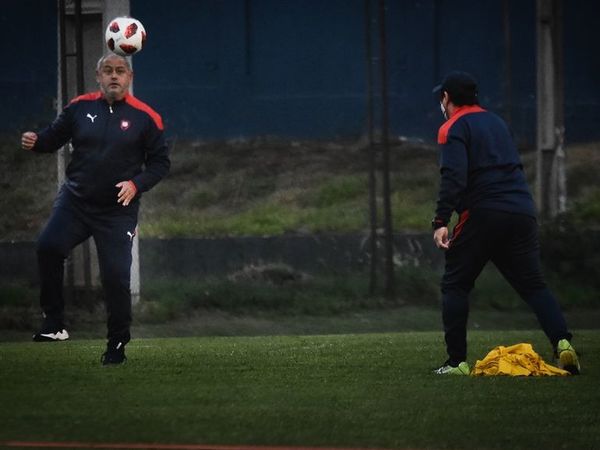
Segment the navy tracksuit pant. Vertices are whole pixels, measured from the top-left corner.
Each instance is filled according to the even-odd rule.
[[[468,298],[476,280],[487,262],[491,260],[524,301],[533,309],[543,330],[554,347],[561,338],[571,339],[564,317],[555,298],[546,286],[541,270],[537,222],[535,218],[525,215],[482,209],[461,214],[461,219],[455,228],[450,247],[446,252],[446,262],[445,271],[442,281],[443,319],[448,356],[452,365],[466,360],[467,353],[466,330],[469,309]]]
[[[114,206],[95,206],[76,197],[63,185],[56,200],[49,220],[37,241],[37,252],[41,286],[40,303],[48,322],[61,329],[64,325],[63,321],[64,301],[63,292],[64,262],[70,251],[76,246],[88,238],[93,237],[97,250],[101,279],[104,291],[108,320],[107,324],[109,341],[127,343],[130,339],[131,309],[130,276],[132,243],[136,227],[139,201],[125,207],[115,202]]]

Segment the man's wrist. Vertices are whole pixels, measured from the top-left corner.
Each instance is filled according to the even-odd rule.
[[[437,218],[432,219],[431,223],[432,229],[434,231],[440,228],[445,227],[447,226],[447,222],[442,219],[435,217]]]

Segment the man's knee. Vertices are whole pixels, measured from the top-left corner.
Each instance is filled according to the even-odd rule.
[[[61,244],[60,240],[55,236],[49,233],[43,233],[38,239],[36,243],[36,251],[39,257],[46,256],[50,256],[66,258],[69,250],[65,250]]]
[[[470,293],[474,286],[473,282],[468,282],[457,280],[443,279],[441,283],[441,291],[444,297],[467,297]]]
[[[103,264],[101,271],[101,277],[103,285],[105,289],[121,291],[127,290],[128,291],[130,287],[130,264]]]
[[[511,283],[515,289],[522,298],[527,299],[533,297],[537,295],[541,292],[547,290],[547,285],[543,276],[540,271],[536,271],[536,272],[527,277],[523,277],[515,282],[514,279]]]

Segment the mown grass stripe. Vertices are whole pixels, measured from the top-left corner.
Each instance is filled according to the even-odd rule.
[[[33,448],[86,448],[109,449],[135,449],[158,450],[387,450],[385,449],[363,448],[353,447],[349,448],[333,447],[309,447],[287,446],[264,446],[232,445],[215,445],[193,444],[170,444],[148,443],[109,443],[75,442],[47,442],[8,441],[6,442],[0,442],[0,447]]]

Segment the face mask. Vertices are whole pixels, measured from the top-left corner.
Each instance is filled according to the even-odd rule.
[[[443,105],[443,102],[440,102],[440,109],[445,119],[448,120],[448,115],[446,110]]]

